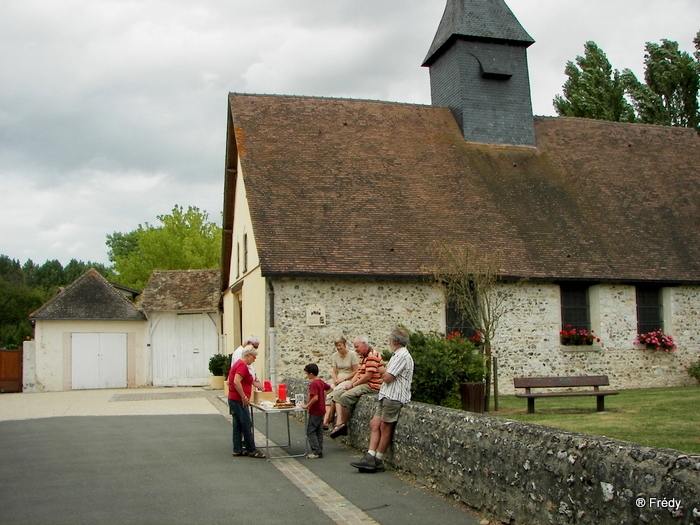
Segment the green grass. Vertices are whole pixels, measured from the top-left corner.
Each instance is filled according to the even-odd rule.
[[[618,439],[649,446],[673,449],[687,453],[700,454],[700,387],[673,387],[621,391],[619,395],[605,397],[605,412],[596,412],[596,399],[592,397],[542,398],[535,401],[535,414],[527,414],[527,400],[510,396],[499,396],[499,412],[493,411],[493,397],[489,415],[571,431]]]

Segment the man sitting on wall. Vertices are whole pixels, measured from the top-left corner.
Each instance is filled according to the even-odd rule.
[[[379,370],[384,364],[380,354],[370,347],[367,336],[359,336],[352,341],[356,352],[360,357],[360,363],[356,374],[351,382],[346,386],[345,391],[337,400],[336,409],[338,416],[337,424],[330,434],[331,439],[348,434],[347,423],[352,410],[362,395],[378,393],[382,384],[382,375]]]

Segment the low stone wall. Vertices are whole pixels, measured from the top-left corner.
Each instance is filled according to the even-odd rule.
[[[545,523],[563,524],[700,523],[700,455],[688,455],[677,451],[647,447],[627,442],[565,431],[420,403],[410,403],[402,412],[387,461],[395,467],[415,475],[420,482],[504,523],[539,525]],[[374,396],[366,396],[358,403],[351,420],[347,444],[366,451],[368,437],[368,422],[374,411]],[[291,378],[286,381],[289,393],[307,393],[308,382]]]

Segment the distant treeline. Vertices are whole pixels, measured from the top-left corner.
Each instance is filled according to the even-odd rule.
[[[77,261],[73,259],[64,268],[58,260],[47,261],[41,265],[35,264],[32,260],[28,260],[23,264],[4,255],[0,255],[0,348],[18,348],[23,340],[33,336],[33,329],[29,321],[29,314],[37,309],[55,294],[58,288],[69,284],[91,267],[109,279],[113,276],[111,270],[99,263]]]

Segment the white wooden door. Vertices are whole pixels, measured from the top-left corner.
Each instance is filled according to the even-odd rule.
[[[210,376],[208,365],[210,357],[218,352],[218,331],[215,314],[199,313],[194,314],[154,313],[149,316],[152,325],[151,338],[153,362],[153,386],[202,386],[210,384]]]
[[[127,338],[125,333],[73,333],[71,339],[71,355],[72,389],[127,388]]]

